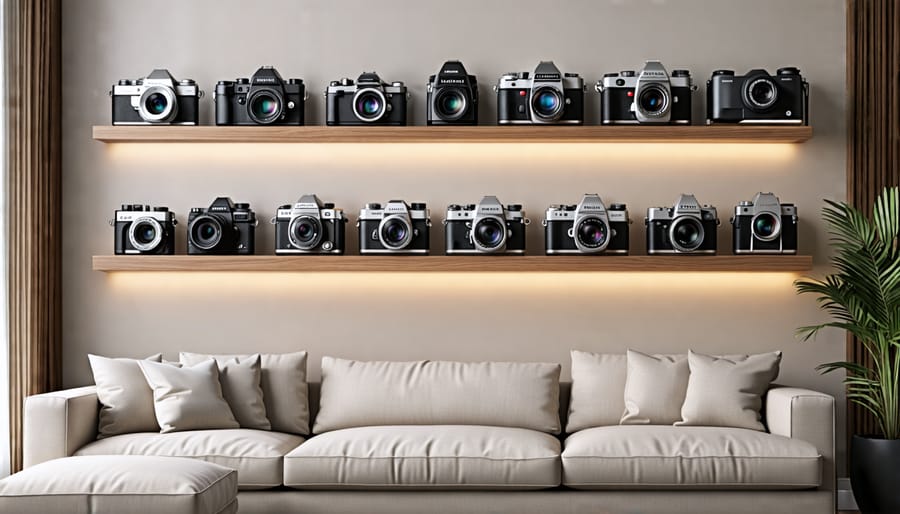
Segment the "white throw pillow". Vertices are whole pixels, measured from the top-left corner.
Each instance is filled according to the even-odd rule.
[[[265,430],[271,430],[271,425],[266,415],[263,392],[260,383],[261,376],[260,355],[255,354],[247,358],[216,359],[219,373],[218,377],[222,390],[223,397],[230,407],[235,418],[242,428]]]
[[[221,387],[218,378],[218,366],[213,358],[191,367],[176,367],[164,364],[144,361],[138,363],[152,389],[156,419],[163,433],[188,430],[240,428],[229,406],[222,396]]]
[[[684,402],[690,372],[686,355],[649,355],[628,349],[627,354],[627,373],[624,395],[625,411],[620,421],[622,425],[633,424],[670,425],[681,419],[681,407]]]
[[[571,371],[572,381],[566,432],[573,433],[587,428],[618,425],[625,410],[624,399],[627,365],[625,354],[610,354],[596,353],[573,350],[571,354]]]
[[[679,425],[736,427],[762,431],[766,428],[760,421],[760,411],[762,404],[762,396],[777,377],[779,372],[782,353],[778,352],[745,356],[714,357],[690,351],[688,357],[690,376],[686,397],[681,412],[682,420],[674,424]]]
[[[309,414],[308,385],[306,381],[307,367],[307,353],[302,351],[282,354],[260,354],[261,377],[260,381],[265,409],[265,414],[271,425],[272,430],[285,433],[300,434],[309,434]],[[180,352],[180,362],[184,365],[193,365],[213,357],[220,362],[234,358],[241,359],[249,359],[250,355],[203,354],[187,352]]]
[[[98,425],[98,439],[126,433],[145,432],[156,432],[160,429],[154,413],[153,392],[147,383],[136,359],[122,358],[110,358],[89,354],[88,356],[101,406]],[[161,362],[161,354],[156,354],[145,359],[156,363]]]

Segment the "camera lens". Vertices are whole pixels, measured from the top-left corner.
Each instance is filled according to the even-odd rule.
[[[779,217],[772,213],[764,212],[756,215],[752,221],[752,233],[755,238],[765,241],[770,241],[778,237],[780,233],[781,223]]]
[[[163,235],[163,230],[158,221],[152,218],[137,218],[129,228],[128,237],[131,244],[135,249],[141,252],[148,252],[153,250],[161,243]]]
[[[380,232],[382,241],[385,246],[394,249],[400,249],[408,245],[412,234],[412,230],[408,223],[405,219],[397,217],[389,217],[382,222]]]
[[[488,218],[482,220],[477,223],[473,231],[473,236],[476,242],[481,246],[487,249],[492,249],[496,248],[502,244],[505,238],[506,232],[506,227],[497,220],[493,218]]]
[[[639,106],[642,111],[649,115],[658,115],[664,112],[668,106],[667,95],[662,89],[656,86],[651,86],[641,91],[639,98]]]
[[[768,109],[777,101],[777,87],[774,82],[767,78],[760,78],[750,82],[747,86],[745,92],[745,98],[749,101],[750,107],[760,110]]]
[[[204,250],[209,250],[215,247],[221,239],[222,235],[222,227],[218,220],[210,216],[202,216],[195,219],[191,227],[190,234],[191,242],[197,247]]]
[[[450,89],[452,90],[442,90],[438,95],[436,99],[435,105],[437,113],[442,119],[449,120],[454,120],[460,118],[465,114],[467,105],[466,99],[462,91]]]
[[[302,216],[292,219],[289,229],[289,238],[292,245],[299,249],[309,249],[313,248],[319,244],[322,230],[319,220],[308,216]]]
[[[168,106],[168,99],[163,95],[159,93],[152,93],[147,98],[145,105],[147,112],[154,115],[159,115],[165,112]]]
[[[269,91],[261,91],[251,95],[249,106],[250,108],[250,116],[256,123],[263,124],[268,124],[277,120],[280,116],[282,108],[279,96]]]
[[[607,243],[608,233],[608,228],[602,220],[595,218],[588,218],[580,223],[577,230],[578,241],[585,247],[594,249],[602,247]]]
[[[673,222],[670,231],[670,236],[673,247],[678,250],[684,252],[689,252],[695,250],[702,244],[704,237],[704,230],[699,220],[692,217],[677,219]]]
[[[148,244],[152,242],[155,238],[157,233],[155,228],[151,225],[142,223],[135,231],[135,237],[137,241],[143,244]]]
[[[535,113],[540,117],[546,119],[556,119],[562,114],[563,99],[560,92],[555,89],[545,87],[539,89],[533,94],[532,107]]]
[[[385,111],[385,99],[381,92],[376,90],[369,89],[359,91],[356,95],[354,103],[354,113],[363,121],[375,121],[382,117]]]

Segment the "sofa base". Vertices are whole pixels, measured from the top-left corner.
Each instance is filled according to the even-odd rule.
[[[832,492],[815,490],[794,491],[580,491],[565,489],[525,492],[506,491],[488,492],[431,492],[301,491],[281,488],[267,491],[241,491],[238,496],[240,514],[382,514],[420,514],[424,512],[439,512],[443,514],[544,514],[549,513],[572,514],[757,514],[834,514],[834,498]]]

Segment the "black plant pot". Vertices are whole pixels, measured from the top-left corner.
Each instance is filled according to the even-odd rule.
[[[900,513],[900,440],[891,440],[854,435],[851,444],[850,477],[854,496],[862,514],[893,514]]]

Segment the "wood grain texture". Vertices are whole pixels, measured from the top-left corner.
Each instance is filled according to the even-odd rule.
[[[441,255],[425,256],[211,256],[196,255],[152,256],[129,255],[121,256],[104,255],[92,257],[94,271],[193,272],[215,271],[236,272],[482,272],[729,272],[803,272],[812,268],[812,256],[754,256],[522,256],[445,256]]]
[[[643,143],[801,143],[812,137],[812,128],[808,126],[698,125],[692,126],[507,126],[448,127],[442,126],[374,127],[337,127],[319,126],[285,127],[177,126],[93,126],[93,139],[108,143],[123,142],[217,142],[224,143],[245,142],[268,143],[620,143],[624,142]]]

